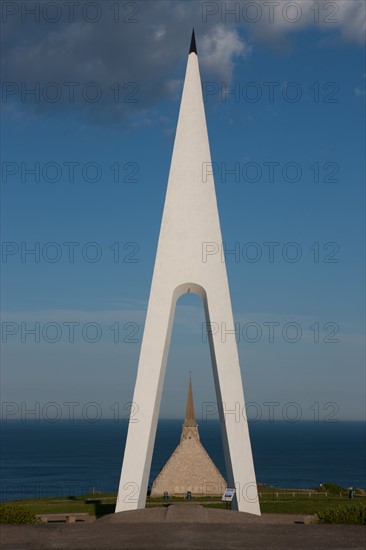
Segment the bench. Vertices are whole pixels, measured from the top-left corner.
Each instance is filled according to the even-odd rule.
[[[95,520],[95,516],[92,516],[87,513],[56,513],[52,514],[37,514],[36,517],[39,520],[44,523],[69,523],[86,522],[90,522]]]

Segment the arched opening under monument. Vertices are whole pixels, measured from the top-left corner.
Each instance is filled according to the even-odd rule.
[[[149,483],[151,497],[163,497],[165,491],[170,497],[181,496],[188,498],[199,496],[220,497],[226,486],[226,473],[223,448],[220,429],[214,380],[208,339],[204,303],[205,291],[197,285],[183,285],[177,289],[177,298],[158,425],[152,462]]]

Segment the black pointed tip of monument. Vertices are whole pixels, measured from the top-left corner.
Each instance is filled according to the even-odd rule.
[[[191,41],[190,45],[189,54],[194,53],[197,55],[197,51],[196,44],[194,28],[193,28],[192,32]]]

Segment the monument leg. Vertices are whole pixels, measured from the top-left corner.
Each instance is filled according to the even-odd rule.
[[[210,329],[208,335],[220,422],[228,485],[236,490],[233,508],[243,512],[261,515],[260,511],[255,473],[252,455],[241,373],[240,369],[234,323],[231,312],[231,303],[227,284],[223,280],[218,288],[207,292],[205,303],[206,324]],[[221,300],[217,301],[218,291],[221,295]]]
[[[166,291],[162,294],[156,287],[152,289],[147,313],[133,400],[133,405],[136,412],[130,420],[126,443],[122,470],[115,512],[137,509],[145,507],[151,463],[154,445],[169,348],[176,301],[172,292]]]

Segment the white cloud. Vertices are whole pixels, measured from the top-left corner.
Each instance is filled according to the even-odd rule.
[[[156,29],[155,34],[154,32],[154,37],[156,41],[159,41],[165,38],[166,34],[166,30],[165,29],[160,27],[161,28]]]
[[[168,97],[177,99],[192,26],[195,26],[199,57],[206,78],[213,76],[227,81],[231,79],[235,65],[243,62],[252,52],[252,44],[269,42],[271,48],[285,46],[288,38],[306,29],[319,31],[319,36],[326,35],[335,45],[340,39],[360,44],[364,41],[366,3],[362,0],[341,0],[329,2],[311,2],[307,0],[285,1],[275,8],[273,22],[263,4],[256,0],[251,3],[261,7],[262,17],[255,23],[249,23],[243,16],[236,20],[233,16],[222,17],[223,5],[227,11],[232,2],[217,2],[218,12],[205,23],[202,14],[203,0],[192,2],[177,0],[173,2],[140,0],[137,23],[121,26],[111,22],[111,10],[106,7],[101,21],[91,24],[76,17],[74,22],[23,24],[14,17],[7,22],[3,42],[2,73],[4,81],[25,83],[30,88],[37,82],[43,83],[55,82],[62,90],[61,100],[57,104],[42,101],[20,105],[19,96],[12,96],[12,101],[17,103],[26,116],[44,113],[51,116],[63,109],[98,123],[116,124],[122,127],[143,119],[145,111],[154,109],[154,105]],[[96,103],[83,101],[81,91],[87,82],[96,82],[102,91],[101,100]],[[138,91],[134,98],[137,102],[127,104],[123,89],[125,83],[134,83]],[[70,102],[64,83],[78,83],[75,102]],[[120,82],[120,95],[117,102],[110,88],[116,82]],[[233,2],[239,6],[241,15],[247,2]],[[319,5],[319,17],[313,9]],[[291,23],[297,16],[297,9],[300,15],[299,19]],[[287,5],[287,12],[282,10]]]
[[[234,63],[236,58],[240,57],[244,59],[252,53],[252,47],[239,37],[238,32],[234,29],[230,29],[221,25],[212,29],[210,33],[202,37],[199,50],[200,62],[206,71],[218,74],[223,80],[231,80]]]
[[[282,46],[288,33],[295,33],[307,29],[318,29],[322,32],[331,33],[336,30],[344,40],[361,44],[365,42],[366,23],[365,16],[366,4],[364,0],[335,0],[331,2],[312,2],[308,0],[296,0],[296,2],[283,1],[279,3],[269,2],[263,5],[256,1],[261,8],[259,12],[262,16],[255,22],[250,20],[254,18],[255,12],[246,12],[244,7],[244,13],[249,13],[249,22],[242,18],[242,24],[249,30],[251,35],[255,40],[267,42]],[[246,0],[241,3],[243,7],[250,0]]]
[[[342,36],[347,40],[357,42],[361,44],[365,43],[366,27],[366,4],[364,0],[338,0],[339,10],[338,19],[339,17],[339,26]]]
[[[366,94],[366,90],[359,87],[356,87],[354,90],[355,95],[359,97],[360,96],[365,96]]]

